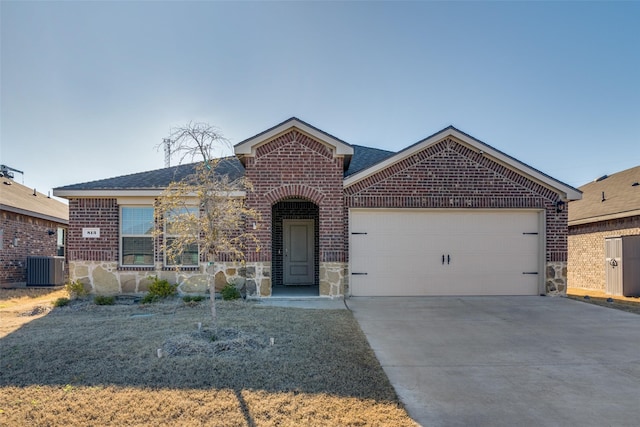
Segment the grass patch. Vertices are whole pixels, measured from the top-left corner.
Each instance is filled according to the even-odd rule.
[[[204,296],[198,295],[194,296],[188,295],[186,295],[182,297],[182,298],[185,303],[193,303],[195,304],[204,301],[206,298]]]
[[[264,306],[242,301],[218,302],[218,327],[214,330],[209,323],[209,304],[193,306],[175,302],[139,306],[75,304],[55,309],[47,315],[26,324],[0,341],[0,425],[81,425],[222,425],[226,426],[327,425],[372,425],[415,426],[414,422],[408,417],[352,314],[346,310],[313,310]]]
[[[98,295],[94,297],[94,304],[99,305],[114,305],[115,303],[115,297],[113,296],[108,296]]]

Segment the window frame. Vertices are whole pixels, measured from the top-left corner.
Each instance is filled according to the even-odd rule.
[[[143,268],[154,267],[156,251],[155,246],[155,240],[153,232],[155,229],[155,210],[153,205],[126,205],[120,206],[119,213],[119,228],[118,232],[119,236],[119,264],[121,267],[134,268]],[[131,264],[124,264],[124,238],[150,238],[152,251],[151,256],[151,263],[136,264],[135,261]],[[149,209],[152,211],[150,232],[147,234],[124,234],[124,218],[123,214],[125,209]]]
[[[57,227],[56,234],[56,252],[57,256],[66,257],[66,250],[67,232],[64,227]]]
[[[197,268],[200,264],[200,248],[198,243],[195,243],[197,252],[196,260],[197,260],[195,264],[171,263],[166,250],[168,240],[179,237],[179,234],[169,233],[169,220],[170,214],[166,214],[163,223],[163,265],[167,268]],[[187,205],[180,208],[178,215],[187,212],[189,213],[194,212],[199,218],[200,212],[198,205]],[[181,256],[181,261],[184,261],[184,250]]]

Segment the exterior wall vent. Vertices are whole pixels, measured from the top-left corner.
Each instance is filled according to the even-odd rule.
[[[64,257],[55,257],[31,256],[27,258],[27,286],[62,286],[64,283]]]

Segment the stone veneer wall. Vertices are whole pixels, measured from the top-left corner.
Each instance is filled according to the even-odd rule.
[[[163,269],[160,264],[156,270],[119,270],[117,262],[85,261],[74,261],[69,263],[69,271],[70,279],[80,281],[90,293],[101,295],[132,294],[141,294],[147,292],[154,276],[167,280],[173,284],[177,282],[179,294],[206,294],[209,288],[209,277],[211,277],[217,292],[229,283],[235,284],[237,288],[245,291],[248,297],[270,296],[271,292],[270,263],[251,263],[244,265],[232,262],[223,262],[215,263],[212,267],[204,262],[199,269],[180,271]]]
[[[454,138],[448,137],[390,166],[345,188],[345,205],[349,208],[418,208],[441,209],[455,208],[472,209],[502,208],[511,209],[541,209],[545,210],[546,238],[545,267],[547,271],[545,285],[547,294],[566,293],[567,233],[567,211],[557,212],[555,204],[559,197],[557,193],[492,160]],[[348,238],[348,212],[345,212],[344,238]]]
[[[554,262],[546,262],[545,285],[546,293],[550,295],[557,294],[566,294],[567,286],[567,262],[561,262],[558,261]]]
[[[340,262],[320,262],[319,295],[326,296],[335,297],[344,295],[347,290],[348,292],[348,263]]]
[[[640,215],[630,217],[573,226],[569,226],[569,235],[568,240],[569,248],[568,271],[568,286],[602,291],[606,291],[605,246],[605,239],[611,237],[617,237],[631,235],[640,235]]]

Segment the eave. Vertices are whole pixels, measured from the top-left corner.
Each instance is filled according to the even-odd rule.
[[[97,190],[58,190],[54,189],[53,192],[54,196],[70,199],[75,198],[109,198],[132,197],[144,197],[148,198],[152,197],[156,198],[161,196],[164,190],[165,189],[119,189],[115,190],[111,189]],[[230,197],[246,197],[246,191],[236,191],[228,193]]]
[[[27,216],[41,219],[49,221],[67,225],[69,224],[69,220],[57,217],[39,213],[2,204],[0,204],[0,210],[14,213]]]

